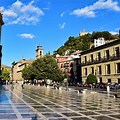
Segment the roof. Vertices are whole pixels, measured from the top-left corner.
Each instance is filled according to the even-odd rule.
[[[105,44],[94,48],[81,52],[81,55],[87,54],[92,52],[106,48],[114,45],[120,44],[120,39],[116,40],[112,42],[108,43]]]
[[[70,55],[72,55],[81,54],[79,53],[83,52],[78,50],[74,52]]]

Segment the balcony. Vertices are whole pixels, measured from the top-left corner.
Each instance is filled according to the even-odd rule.
[[[110,60],[115,60],[120,59],[120,53],[118,54],[113,54],[111,57],[110,55]]]
[[[98,64],[98,63],[111,61],[120,59],[120,54],[115,55],[114,53],[113,55],[108,57],[107,55],[107,57],[105,56],[102,58],[97,59],[97,58],[93,60],[89,60],[85,62],[83,62],[82,61],[81,66],[91,65],[94,64]]]

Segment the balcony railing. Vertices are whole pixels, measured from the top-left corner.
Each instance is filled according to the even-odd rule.
[[[85,61],[87,62],[83,62],[82,61],[81,66],[94,64],[103,62],[107,62],[111,60],[111,61],[115,60],[120,59],[120,54],[115,54],[117,55],[113,54],[112,56],[107,57],[105,56],[102,58],[91,60]]]

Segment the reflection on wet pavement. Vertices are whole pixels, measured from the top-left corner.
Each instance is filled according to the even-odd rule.
[[[74,91],[70,90],[71,91],[59,90],[55,90],[49,87],[47,88],[43,86],[39,86],[25,85],[24,89],[21,89],[21,86],[17,84],[17,85],[12,86],[10,85],[0,88],[0,120],[17,120],[15,119],[24,120],[119,120],[120,118],[120,99],[115,99],[108,94],[97,93],[90,93],[90,91],[83,93],[78,94]]]

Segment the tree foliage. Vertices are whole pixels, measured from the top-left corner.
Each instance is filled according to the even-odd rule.
[[[50,79],[55,81],[59,81],[63,80],[62,76],[63,77],[59,68],[56,61],[53,57],[48,54],[46,55],[45,56],[38,59],[34,61],[31,65],[27,66],[23,69],[22,74],[23,78],[26,79],[32,80],[35,79],[39,80],[46,79]]]
[[[1,75],[2,79],[3,80],[10,80],[10,72],[6,70],[2,70],[2,77]]]
[[[105,40],[118,39],[118,34],[114,35],[113,36],[110,32],[106,31],[102,31],[100,32],[93,32],[92,35],[92,41],[95,39],[97,39],[101,37],[105,38]]]
[[[54,52],[54,55],[58,54],[61,55],[65,55],[65,51],[70,50],[70,54],[71,53],[77,50],[83,51],[89,49],[90,49],[91,41],[91,34],[87,34],[87,35],[76,37],[72,37],[70,36],[66,42],[65,41],[64,45],[59,48],[57,48],[59,49]]]
[[[97,79],[95,75],[93,74],[89,74],[87,78],[86,83],[90,84],[97,83]]]
[[[102,31],[100,32],[93,32],[92,34],[88,34],[81,36],[76,37],[72,36],[70,36],[66,42],[60,47],[55,51],[54,52],[54,56],[57,54],[61,55],[65,55],[65,51],[69,50],[71,52],[69,53],[76,51],[76,50],[83,51],[90,49],[90,47],[93,43],[95,38],[96,39],[99,39],[97,38],[104,37],[105,39],[106,40],[117,39],[119,38],[118,34],[114,35],[113,35],[107,31]]]

